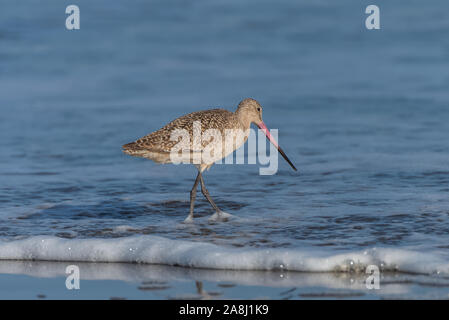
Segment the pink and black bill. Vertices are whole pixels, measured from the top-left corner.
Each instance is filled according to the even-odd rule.
[[[268,140],[276,147],[278,151],[288,163],[295,171],[297,171],[296,167],[292,163],[273,137],[272,136],[263,121],[256,125],[264,132]]]

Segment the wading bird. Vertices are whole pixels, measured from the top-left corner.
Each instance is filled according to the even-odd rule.
[[[277,143],[268,130],[262,119],[262,107],[255,99],[247,98],[240,102],[235,113],[222,109],[216,109],[194,112],[178,118],[169,123],[162,128],[143,137],[133,142],[123,145],[123,152],[132,156],[148,158],[158,163],[173,163],[173,155],[179,155],[179,151],[188,156],[183,158],[183,162],[192,163],[197,167],[198,173],[190,194],[190,211],[186,221],[192,221],[198,183],[201,183],[201,191],[216,212],[215,216],[220,219],[226,218],[227,214],[219,209],[211,197],[205,185],[202,174],[205,169],[209,169],[215,161],[224,158],[245,143],[248,137],[247,133],[252,123],[256,124],[265,134],[268,140],[276,147],[279,152],[295,171],[297,170]],[[195,136],[195,123],[200,123],[201,134],[214,129],[224,138],[229,132],[233,132],[233,142],[230,147],[223,140],[214,138],[201,140],[198,146],[194,144]],[[182,149],[176,148],[180,140],[172,137],[176,130],[180,132],[187,132],[187,142]],[[195,158],[195,154],[201,154],[206,148],[214,156]],[[173,152],[174,148],[178,151]]]

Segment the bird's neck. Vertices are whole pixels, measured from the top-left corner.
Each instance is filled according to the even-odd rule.
[[[238,120],[242,126],[244,130],[245,130],[249,129],[251,125],[251,121],[248,116],[247,113],[243,112],[239,109],[237,111],[236,109],[235,115],[236,115]]]

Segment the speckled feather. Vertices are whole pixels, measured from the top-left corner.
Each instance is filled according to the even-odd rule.
[[[262,110],[260,105],[255,99],[247,98],[240,102],[235,112],[231,112],[223,109],[214,109],[195,112],[185,115],[174,120],[162,128],[135,141],[124,145],[122,150],[127,154],[138,157],[142,157],[150,159],[158,163],[172,163],[171,155],[178,155],[170,153],[173,151],[181,154],[183,163],[192,163],[199,164],[195,161],[196,155],[201,154],[199,168],[201,171],[211,166],[215,161],[225,157],[241,146],[247,139],[251,123],[262,123]],[[201,129],[201,134],[210,129],[217,130],[221,135],[221,139],[215,139],[214,134],[208,138],[204,136],[200,136],[201,146],[195,145],[197,132],[194,135],[195,122],[199,122]],[[175,130],[184,130],[188,132],[190,136],[190,144],[186,147],[184,143],[178,146],[177,144],[183,140],[180,136],[172,140],[172,135]],[[230,137],[228,129],[235,129]]]
[[[195,112],[185,115],[174,120],[162,128],[143,137],[133,142],[123,145],[124,152],[130,155],[148,158],[156,161],[165,163],[171,161],[158,161],[155,156],[155,153],[161,153],[158,157],[164,158],[163,153],[169,153],[178,142],[170,140],[171,134],[175,129],[185,129],[189,134],[192,142],[193,128],[193,123],[200,120],[202,133],[209,129],[218,129],[224,138],[226,129],[244,129],[235,113],[222,109],[212,109],[208,110]],[[208,145],[209,141],[202,141],[202,148]]]

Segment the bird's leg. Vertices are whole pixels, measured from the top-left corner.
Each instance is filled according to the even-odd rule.
[[[197,176],[192,189],[190,193],[190,211],[188,216],[186,219],[186,221],[191,221],[193,218],[194,203],[196,198],[197,187],[201,177],[201,173],[199,172]]]
[[[201,184],[201,190],[203,194],[212,206],[216,211],[219,216],[222,212],[215,203],[210,196],[210,195],[207,189],[206,188],[203,177],[202,176],[200,171],[199,175]]]

